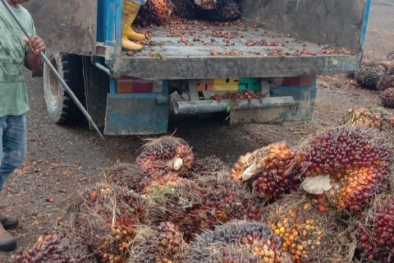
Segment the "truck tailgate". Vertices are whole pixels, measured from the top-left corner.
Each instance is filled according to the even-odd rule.
[[[185,21],[173,20],[170,25],[152,27],[143,30],[151,34],[151,38],[144,42],[145,49],[130,56],[123,52],[121,56],[117,58],[113,66],[115,75],[130,75],[134,77],[146,79],[185,79],[208,78],[225,78],[237,76],[248,77],[278,77],[317,74],[335,74],[355,69],[359,62],[358,52],[333,46],[327,46],[298,39],[287,33],[280,33],[266,30],[253,24],[244,22],[222,23],[210,23],[198,21]]]

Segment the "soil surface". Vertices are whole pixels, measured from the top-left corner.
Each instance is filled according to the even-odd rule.
[[[24,165],[13,174],[0,195],[1,207],[20,218],[20,227],[10,232],[18,239],[18,250],[34,243],[43,231],[51,230],[59,216],[63,216],[66,197],[85,185],[95,180],[102,171],[118,162],[134,162],[139,149],[144,142],[142,137],[121,136],[117,137],[108,137],[103,141],[92,131],[83,126],[79,127],[66,127],[53,124],[48,117],[44,100],[41,78],[31,78],[31,73],[26,72],[30,96],[31,110],[28,115],[28,156]],[[189,118],[180,120],[172,118],[168,133],[186,139],[198,157],[216,155],[229,164],[234,163],[239,156],[255,149],[276,141],[285,140],[291,144],[297,144],[302,138],[318,130],[339,124],[350,107],[365,107],[373,110],[381,105],[377,93],[361,89],[350,79],[343,75],[319,77],[314,117],[310,122],[287,123],[282,125],[252,125],[229,126],[221,117],[206,119]],[[394,15],[394,2],[390,0],[373,0],[363,60],[380,59],[394,49]],[[12,253],[0,253],[0,262],[10,262]]]

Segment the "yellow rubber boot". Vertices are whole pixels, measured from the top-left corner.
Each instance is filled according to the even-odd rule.
[[[142,45],[135,43],[129,40],[143,40],[146,38],[144,34],[140,34],[135,32],[132,28],[132,24],[134,21],[136,17],[140,7],[141,6],[129,0],[124,0],[123,3],[123,17],[122,42],[122,46],[124,49],[133,50],[138,50],[142,49]]]

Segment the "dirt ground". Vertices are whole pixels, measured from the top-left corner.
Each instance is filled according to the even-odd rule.
[[[43,97],[42,78],[32,78],[26,73],[30,94],[31,110],[28,116],[28,156],[24,166],[15,173],[5,186],[5,190],[0,195],[1,204],[6,210],[20,218],[20,227],[11,233],[18,238],[18,249],[23,249],[27,246],[33,244],[43,231],[51,230],[56,223],[56,218],[63,215],[64,201],[67,196],[95,179],[103,169],[113,165],[118,161],[125,162],[133,162],[143,142],[140,137],[108,137],[104,142],[93,132],[84,127],[66,127],[54,125],[48,118]],[[199,120],[194,118],[183,120],[172,119],[168,133],[186,139],[193,148],[198,157],[215,155],[231,165],[240,155],[275,141],[285,140],[292,144],[298,143],[300,139],[319,129],[337,125],[349,107],[366,107],[372,109],[380,106],[377,93],[359,89],[353,81],[342,76],[319,77],[315,113],[312,121],[279,125],[255,125],[229,126],[220,119]],[[394,12],[394,3],[390,0],[373,0],[365,51],[365,60],[381,58],[394,49],[394,16],[390,15]],[[0,262],[10,262],[12,253],[0,253]]]

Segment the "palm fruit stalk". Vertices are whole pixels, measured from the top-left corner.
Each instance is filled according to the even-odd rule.
[[[358,222],[358,227],[356,231],[357,241],[358,239],[357,248],[358,256],[362,262],[372,262],[389,263],[394,262],[394,194],[382,194],[376,198],[372,206],[364,211],[363,215]]]
[[[356,125],[365,127],[374,128],[381,130],[382,129],[384,125],[383,124],[384,119],[383,117],[383,113],[379,112],[380,113],[374,113],[369,110],[365,108],[357,108],[359,109],[352,108],[348,109],[348,110],[343,122],[344,125]]]
[[[341,126],[328,129],[303,142],[296,156],[297,165],[306,177],[301,186],[306,192],[316,195],[325,195],[328,203],[340,211],[346,210],[353,212],[359,211],[366,205],[378,194],[386,190],[390,173],[392,149],[388,140],[380,133],[375,129],[358,126]]]
[[[198,159],[197,159],[192,163],[192,167],[191,168],[184,176],[184,177],[189,178],[197,178],[201,176],[212,176],[216,174],[221,173],[219,174],[230,173],[229,168],[220,158],[213,156],[210,156]]]
[[[155,177],[164,175],[170,172],[177,173],[178,175],[182,175],[189,171],[192,165],[194,159],[194,155],[190,147],[185,140],[176,137],[168,136],[164,136],[154,139],[152,139],[147,143],[143,145],[143,148],[136,161],[140,168],[154,178]]]
[[[214,230],[207,231],[197,236],[195,241],[191,242],[188,255],[187,262],[194,263],[200,262],[219,263],[228,262],[237,263],[262,262],[277,263],[282,262],[282,243],[279,237],[273,234],[267,225],[258,222],[242,221],[232,221],[222,225],[216,226]]]
[[[171,16],[173,8],[172,0],[148,0],[145,4],[141,6],[137,17],[134,24],[141,26],[148,26],[155,25],[160,26],[168,22]]]
[[[21,263],[45,262],[58,263],[93,263],[98,262],[94,256],[89,250],[88,246],[82,242],[79,238],[74,235],[67,233],[65,229],[61,231],[57,231],[51,234],[41,235],[33,245],[29,246],[20,252],[17,252],[15,256],[16,262]]]
[[[389,88],[380,93],[380,97],[382,105],[385,107],[390,108],[394,108],[394,87],[390,88]]]
[[[136,164],[123,163],[119,163],[107,169],[104,173],[105,181],[110,184],[114,184],[121,187],[125,187],[130,190],[132,190],[140,194],[144,189],[150,182],[151,180],[150,176],[141,170]]]
[[[128,242],[136,235],[136,225],[144,221],[146,204],[144,199],[136,193],[125,188],[113,184],[99,183],[88,187],[68,210],[72,212],[71,225],[77,235],[82,239],[84,243],[89,245],[91,249],[95,251],[99,259],[104,263],[120,263],[127,262],[128,256]]]
[[[356,71],[355,74],[355,79],[358,85],[362,88],[364,88],[370,90],[378,90],[386,71],[386,67],[380,63],[376,62],[377,61],[373,61],[371,62],[365,62],[361,64],[360,70]]]
[[[231,175],[232,179],[243,181],[261,198],[268,201],[273,201],[285,194],[287,194],[298,188],[300,183],[299,174],[294,161],[296,150],[290,147],[285,142],[277,142],[264,147],[244,156],[241,156],[233,167]]]
[[[184,262],[185,254],[188,245],[183,239],[182,235],[171,222],[161,222],[158,227],[153,228],[146,226],[139,227],[137,236],[130,242],[130,254],[129,263],[144,263],[148,262],[155,263],[179,263]]]
[[[340,220],[334,211],[330,210],[322,213],[322,207],[316,204],[306,196],[298,193],[292,193],[263,208],[262,216],[260,222],[266,223],[274,234],[282,238],[283,244],[283,251],[289,253],[294,263],[321,262],[321,263],[350,262],[353,256],[352,251],[352,245],[356,241],[351,239],[345,230],[347,226],[340,224]]]

